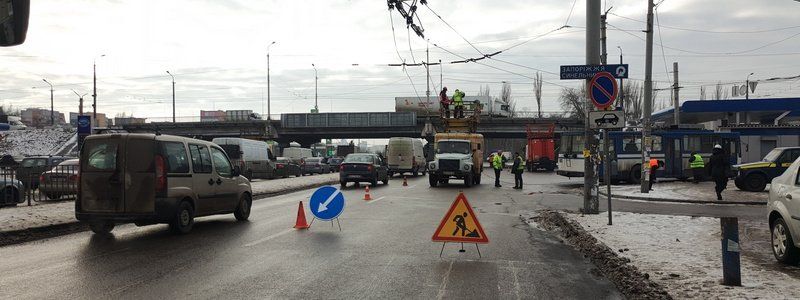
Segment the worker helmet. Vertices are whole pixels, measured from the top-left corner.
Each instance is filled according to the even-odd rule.
[[[720,144],[716,144],[714,147],[714,149],[722,149],[722,146]]]

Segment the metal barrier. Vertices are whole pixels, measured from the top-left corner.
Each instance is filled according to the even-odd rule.
[[[54,167],[49,170],[42,171],[42,167],[37,166],[31,167],[24,167],[20,166],[0,168],[0,206],[13,205],[27,202],[30,206],[32,201],[41,201],[74,200],[77,196],[79,179],[78,174],[79,165],[75,164],[64,164]]]

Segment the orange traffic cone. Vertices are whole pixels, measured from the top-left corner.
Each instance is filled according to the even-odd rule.
[[[299,203],[298,216],[297,214],[296,225],[292,228],[299,229],[307,229],[310,227],[307,223],[304,211],[303,203],[301,200]]]
[[[407,176],[404,176],[403,180],[404,179],[402,186],[408,186],[407,180]]]
[[[370,190],[369,186],[366,186],[365,189],[365,193],[364,200],[372,200],[371,196],[370,195]]]

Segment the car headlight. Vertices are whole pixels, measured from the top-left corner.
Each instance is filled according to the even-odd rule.
[[[470,165],[464,165],[463,169],[466,171],[468,171],[470,169]]]
[[[429,169],[436,169],[436,167],[437,167],[435,162],[431,162],[429,165]]]

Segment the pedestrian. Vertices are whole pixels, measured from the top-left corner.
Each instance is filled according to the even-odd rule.
[[[440,99],[440,102],[445,118],[450,118],[450,110],[449,106],[451,102],[447,95],[447,87],[443,87],[439,95]]]
[[[525,161],[517,151],[514,156],[515,158],[511,171],[515,176],[515,184],[514,189],[523,189],[523,181],[522,176],[524,172],[526,163]]]
[[[502,187],[500,183],[500,175],[503,169],[504,164],[503,161],[502,154],[502,150],[498,150],[497,152],[492,159],[492,166],[495,172],[495,187]]]
[[[649,190],[653,190],[652,187],[656,180],[656,171],[660,166],[659,167],[659,162],[656,158],[651,158],[649,162],[650,173],[649,176]]]
[[[702,174],[705,167],[703,159],[700,155],[693,151],[689,159],[690,168],[692,172],[693,178],[693,183],[698,184],[702,179]]]
[[[717,196],[717,200],[723,200],[721,193],[727,187],[728,175],[730,168],[730,160],[728,156],[723,150],[721,145],[716,144],[713,149],[711,158],[710,158],[707,166],[710,176],[715,183],[715,191]]]
[[[458,89],[456,89],[453,95],[454,111],[454,118],[464,118],[464,110],[463,112],[464,107],[463,98],[466,96],[463,92]]]

